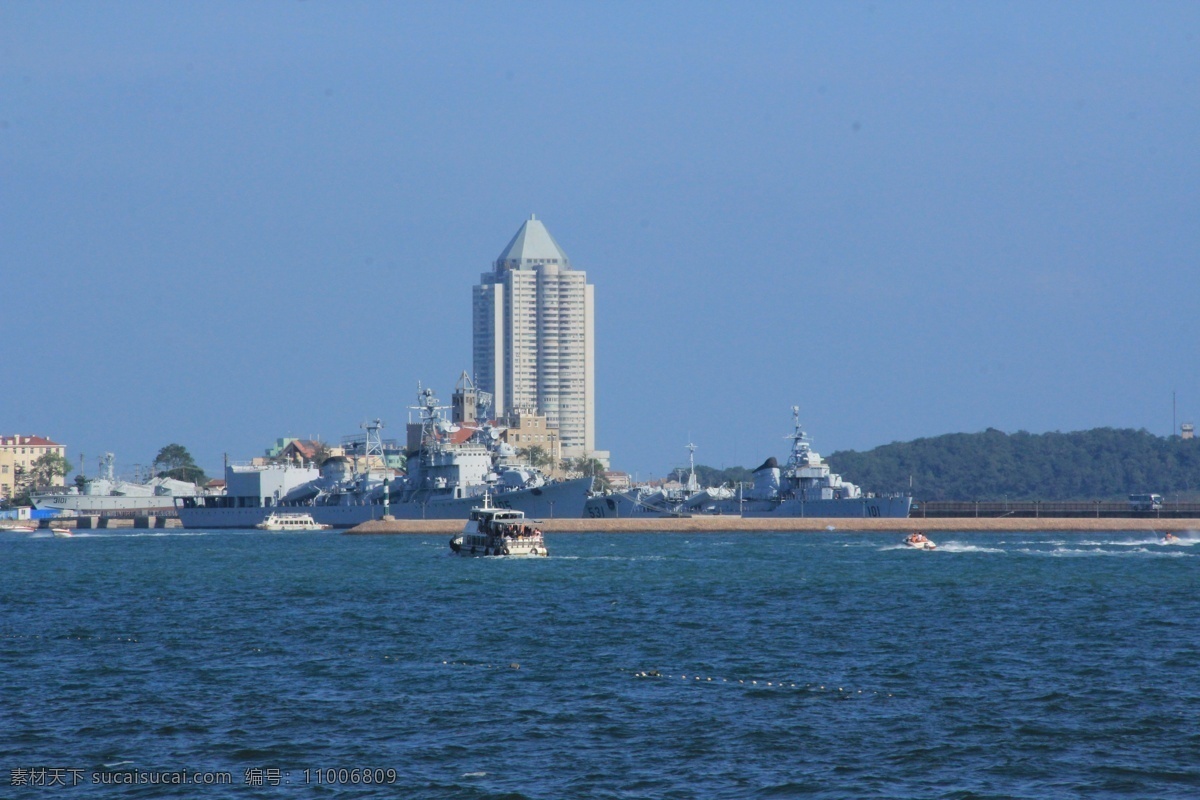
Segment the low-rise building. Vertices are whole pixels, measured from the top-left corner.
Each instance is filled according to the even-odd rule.
[[[632,481],[630,476],[627,472],[610,470],[604,472],[603,476],[607,484],[609,489],[616,491],[625,491],[632,488]]]
[[[497,421],[503,428],[502,439],[519,451],[540,448],[550,460],[546,464],[540,465],[547,473],[556,474],[562,458],[562,450],[558,428],[550,425],[546,417],[527,409],[513,411],[506,417]]]

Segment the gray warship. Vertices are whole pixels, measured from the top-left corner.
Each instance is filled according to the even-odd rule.
[[[105,453],[101,460],[97,477],[85,480],[82,486],[58,487],[31,492],[30,499],[35,508],[55,510],[68,515],[101,515],[150,513],[174,510],[176,497],[194,497],[204,493],[196,484],[167,478],[156,478],[144,483],[119,479],[115,475],[115,458],[113,453]]]
[[[910,515],[912,497],[907,495],[877,495],[866,493],[831,470],[812,446],[799,421],[799,406],[793,406],[794,432],[785,438],[792,441],[791,453],[785,467],[781,468],[774,457],[769,458],[753,472],[753,486],[735,491],[723,488],[701,489],[696,480],[693,462],[687,483],[681,489],[671,492],[640,489],[591,497],[585,507],[585,516],[593,518],[680,517],[703,515],[722,515],[752,517],[865,517],[904,518]]]
[[[686,477],[677,487],[665,488],[635,487],[627,491],[613,492],[588,498],[583,515],[589,518],[643,518],[684,517],[696,515],[723,513],[718,510],[717,502],[729,500],[735,496],[733,490],[723,487],[701,487],[695,471],[694,456],[696,444],[688,443],[689,465]]]
[[[786,438],[792,441],[791,452],[785,467],[780,468],[774,456],[769,458],[753,472],[754,479],[752,488],[741,490],[738,496],[715,504],[718,513],[740,514],[745,517],[805,517],[828,518],[862,517],[905,518],[910,514],[912,499],[910,495],[892,494],[886,495],[864,494],[858,486],[844,480],[830,468],[813,449],[799,421],[799,406],[792,406],[794,429]]]
[[[493,506],[521,511],[532,518],[581,517],[593,480],[589,477],[563,481],[550,481],[537,469],[519,461],[515,449],[501,440],[502,429],[485,422],[475,426],[448,421],[432,390],[419,388],[416,409],[420,416],[419,449],[409,457],[406,475],[371,466],[355,471],[347,458],[333,457],[321,464],[231,464],[226,467],[226,495],[219,497],[179,498],[176,504],[181,521],[186,528],[253,528],[275,510],[310,512],[316,522],[344,528],[387,516],[397,519],[467,519],[487,492]],[[367,427],[366,464],[376,463],[371,457],[382,453],[379,419]]]

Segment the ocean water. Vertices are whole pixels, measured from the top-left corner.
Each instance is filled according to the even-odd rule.
[[[0,797],[763,798],[1196,798],[1200,789],[1200,534],[1167,546],[1145,533],[941,533],[935,553],[899,548],[900,533],[551,534],[548,560],[461,559],[448,555],[447,536],[354,537],[331,533],[97,531],[70,539],[0,533]],[[163,785],[185,779],[224,785]]]

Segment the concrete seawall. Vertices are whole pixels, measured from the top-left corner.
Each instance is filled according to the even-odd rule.
[[[951,531],[1056,531],[1071,532],[1114,531],[1200,531],[1200,519],[1046,518],[909,518],[905,519],[853,518],[745,518],[730,516],[705,516],[701,517],[648,519],[548,519],[539,521],[545,533],[587,532],[604,533],[670,533],[778,531],[813,532],[832,530],[842,532]],[[462,520],[394,520],[363,523],[345,532],[349,534],[449,534],[462,531]]]

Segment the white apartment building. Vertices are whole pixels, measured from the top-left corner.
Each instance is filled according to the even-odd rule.
[[[572,269],[568,257],[536,216],[529,217],[496,260],[493,271],[483,274],[473,293],[473,364],[477,389],[492,393],[496,416],[529,413],[544,415],[549,425],[557,427],[563,458],[595,457],[594,402],[594,297],[585,272]]]

